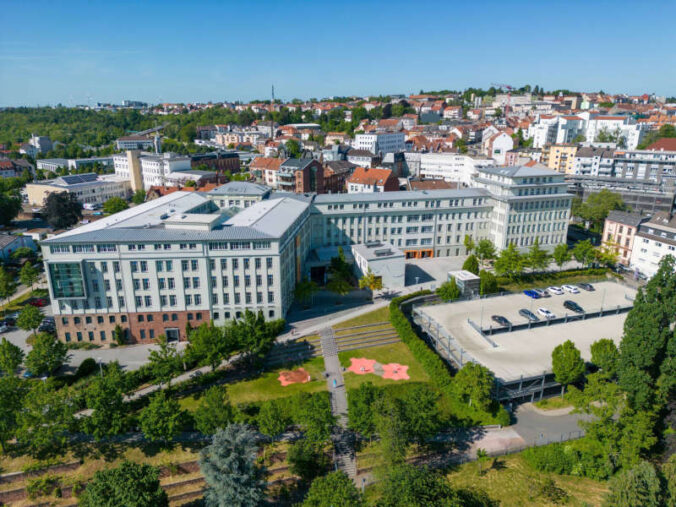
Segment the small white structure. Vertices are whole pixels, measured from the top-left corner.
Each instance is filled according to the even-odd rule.
[[[469,271],[465,270],[460,270],[456,271],[448,271],[448,281],[455,279],[456,284],[460,290],[462,295],[467,296],[478,295],[480,292],[480,277]]]
[[[381,277],[383,288],[400,288],[405,286],[405,256],[402,251],[388,243],[376,241],[363,244],[356,244],[351,246],[355,269],[359,278],[367,273],[369,268],[376,277]]]

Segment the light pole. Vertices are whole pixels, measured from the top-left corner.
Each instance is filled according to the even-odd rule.
[[[103,376],[102,367],[102,358],[100,357],[97,358],[99,365],[100,370],[100,374],[101,378]]]

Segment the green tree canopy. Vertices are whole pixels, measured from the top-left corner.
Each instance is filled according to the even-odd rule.
[[[199,460],[200,468],[207,484],[205,499],[208,505],[223,507],[231,506],[256,507],[262,503],[265,497],[266,484],[264,479],[265,471],[263,467],[258,466],[256,461],[257,447],[254,432],[246,426],[237,424],[232,424],[223,430],[219,430],[212,438],[212,442],[201,451]]]
[[[535,271],[539,271],[543,270],[547,268],[549,264],[550,256],[546,250],[542,249],[539,245],[539,241],[537,237],[536,237],[528,252],[527,257],[527,262],[531,269]]]
[[[286,142],[284,146],[290,158],[299,158],[302,152],[300,142],[294,139],[291,139]]]
[[[17,196],[9,195],[1,191],[0,196],[0,225],[9,226],[17,216],[21,210],[21,199]]]
[[[614,377],[616,373],[619,359],[619,352],[613,340],[605,338],[598,340],[591,345],[591,362],[602,370],[604,374],[610,377]]]
[[[16,292],[16,284],[12,275],[5,270],[3,266],[0,266],[0,299],[7,300]]]
[[[17,319],[17,326],[21,329],[34,332],[40,325],[43,319],[43,316],[39,308],[32,305],[25,305],[22,309]]]
[[[590,240],[585,240],[577,243],[573,249],[572,253],[574,258],[583,265],[588,266],[594,262],[596,258],[594,248]]]
[[[135,204],[141,204],[145,201],[146,195],[143,189],[139,189],[134,192],[134,193],[132,197],[132,202]]]
[[[512,279],[516,278],[524,271],[525,259],[519,252],[513,243],[510,243],[507,248],[501,251],[494,265],[495,270],[497,274],[507,276]]]
[[[41,272],[36,268],[29,262],[26,262],[22,267],[19,272],[19,279],[24,286],[32,288],[37,281]]]
[[[460,507],[462,503],[448,481],[444,476],[426,468],[419,468],[413,465],[403,464],[394,466],[387,470],[386,477],[383,483],[379,505],[385,507],[398,507],[402,506],[413,507],[426,507],[430,506],[445,507]]]
[[[310,280],[305,276],[296,286],[294,291],[294,295],[300,302],[304,304],[311,300],[313,296],[319,289],[318,285],[314,281]]]
[[[570,339],[565,342],[555,347],[552,353],[552,368],[556,381],[562,385],[562,395],[564,390],[565,386],[577,382],[582,377],[585,371],[585,364],[579,351]]]
[[[444,301],[453,301],[457,299],[461,296],[461,292],[454,278],[452,278],[448,281],[443,283],[436,291],[437,295]]]
[[[114,214],[129,208],[128,204],[125,200],[118,196],[114,196],[107,200],[103,205],[103,212],[109,215]]]
[[[270,400],[261,406],[260,410],[256,419],[259,430],[264,434],[271,437],[275,437],[283,433],[292,422],[291,418],[279,400]]]
[[[383,285],[382,282],[382,277],[375,275],[369,267],[367,273],[359,279],[359,285],[360,289],[369,289],[372,293],[377,290],[382,290]]]
[[[302,480],[307,482],[311,481],[316,477],[324,473],[328,467],[329,463],[329,459],[324,453],[322,445],[316,442],[305,439],[299,439],[292,444],[287,453],[287,459],[290,465],[290,471],[294,474],[299,476]]]
[[[65,344],[61,342],[52,333],[39,333],[35,335],[31,350],[27,354],[24,362],[26,369],[34,375],[39,376],[52,373],[62,366],[69,359],[68,350]]]
[[[73,193],[63,192],[53,192],[46,198],[42,213],[49,225],[56,229],[63,229],[71,227],[76,224],[82,217],[82,204],[77,200],[77,196]]]
[[[654,467],[651,463],[644,461],[630,469],[622,471],[616,476],[611,481],[608,494],[605,499],[604,506],[611,507],[658,507],[663,505],[660,480]]]
[[[2,410],[0,410],[0,449],[4,453],[6,449],[5,447],[7,442],[16,436],[18,425],[18,418],[19,412],[22,408],[22,403],[27,387],[25,382],[14,376],[5,376],[0,378],[0,406],[2,406]]]
[[[24,357],[24,354],[20,347],[13,344],[3,337],[0,343],[0,371],[9,376],[13,375],[22,362]]]
[[[160,335],[156,341],[159,348],[151,350],[148,360],[149,367],[154,379],[162,384],[166,383],[170,383],[171,379],[180,366],[182,362],[181,358],[174,344],[169,343],[165,335]]]
[[[493,294],[498,292],[499,288],[498,282],[496,276],[492,273],[485,270],[481,270],[479,274],[480,278],[480,294],[482,295]]]
[[[621,195],[613,192],[607,189],[603,189],[599,192],[590,194],[586,200],[580,204],[573,207],[573,214],[586,221],[590,222],[592,230],[600,231],[603,227],[603,223],[611,210],[626,210],[627,207],[623,201]]]
[[[360,384],[357,388],[351,391],[348,397],[348,424],[350,428],[367,438],[371,438],[375,434],[374,411],[374,405],[381,395],[380,390],[374,386],[372,382],[365,382]]]
[[[203,323],[189,333],[189,344],[186,353],[187,356],[201,364],[206,364],[211,366],[213,372],[222,362],[227,359],[233,351],[233,343],[225,340],[223,329],[213,325],[213,323]]]
[[[463,244],[466,250],[466,253],[469,254],[476,248],[476,244],[473,239],[470,235],[466,234],[463,240]]]
[[[488,369],[483,366],[473,362],[468,362],[462,367],[454,377],[452,386],[458,399],[470,406],[474,406],[481,410],[488,410],[492,401],[491,396],[495,380],[492,373]]]
[[[559,269],[561,269],[565,263],[571,260],[571,253],[566,243],[561,243],[555,247],[554,251],[552,256]]]
[[[150,402],[141,412],[139,418],[141,429],[145,437],[151,441],[159,441],[168,442],[180,432],[184,424],[185,417],[178,402],[174,398],[168,397],[162,389],[152,396]]]
[[[125,461],[117,467],[97,471],[93,479],[87,486],[86,490],[79,500],[79,505],[86,507],[116,507],[120,506],[137,507],[164,507],[169,505],[167,494],[160,485],[158,469],[150,465]]]
[[[496,247],[490,239],[483,239],[478,242],[476,249],[476,255],[482,264],[488,260],[495,259],[496,255]]]
[[[355,486],[353,481],[342,471],[335,471],[321,477],[316,478],[312,483],[306,495],[302,505],[304,507],[362,507],[364,503],[358,490]]]
[[[124,374],[117,362],[113,362],[106,367],[104,375],[95,377],[85,392],[87,407],[93,410],[92,414],[83,421],[87,432],[91,434],[98,440],[108,436],[119,434],[123,431],[126,425],[126,415],[127,409],[125,405],[123,396]]]
[[[462,269],[470,272],[478,276],[479,270],[479,262],[476,256],[473,254],[467,257],[463,264]]]
[[[228,398],[225,386],[213,386],[205,392],[200,404],[194,414],[195,424],[196,428],[201,432],[205,434],[214,434],[220,429],[226,428],[235,418],[235,411]]]

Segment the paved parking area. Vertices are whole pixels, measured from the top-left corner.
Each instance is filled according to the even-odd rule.
[[[483,337],[468,323],[468,318],[485,329],[491,325],[498,326],[490,320],[492,315],[501,315],[514,323],[524,323],[526,319],[518,315],[519,309],[525,308],[537,313],[537,308],[543,306],[558,316],[573,313],[563,308],[563,301],[567,299],[575,301],[587,311],[597,311],[602,307],[608,309],[632,303],[624,296],[635,297],[636,290],[610,281],[594,284],[596,290],[592,292],[580,291],[580,294],[569,294],[534,300],[522,294],[515,294],[485,299],[421,307],[422,311],[447,330],[464,350],[476,360],[493,371],[498,378],[504,381],[518,380],[521,376],[527,377],[539,375],[544,371],[551,372],[551,352],[558,345],[569,339],[573,341],[581,352],[584,359],[590,360],[590,344],[601,338],[609,338],[620,343],[626,313],[564,323],[518,331],[495,334],[491,336],[495,347]]]

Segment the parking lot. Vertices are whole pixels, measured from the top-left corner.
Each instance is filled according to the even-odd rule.
[[[635,295],[635,289],[611,282],[594,283],[595,292],[580,290],[580,294],[553,295],[547,298],[534,300],[523,294],[514,294],[492,298],[420,307],[422,312],[448,331],[464,350],[477,361],[492,370],[497,377],[504,381],[510,381],[541,374],[545,371],[551,372],[551,352],[558,345],[569,339],[574,342],[586,360],[590,359],[590,345],[599,338],[610,338],[619,344],[626,313],[561,323],[553,323],[548,326],[490,335],[490,342],[469,324],[469,319],[484,330],[500,326],[491,320],[492,315],[501,315],[514,324],[526,323],[527,319],[519,315],[519,309],[528,309],[537,315],[537,308],[544,307],[559,317],[566,315],[578,315],[563,307],[563,302],[568,299],[577,303],[587,312],[597,312],[602,308],[606,310],[630,304]]]

